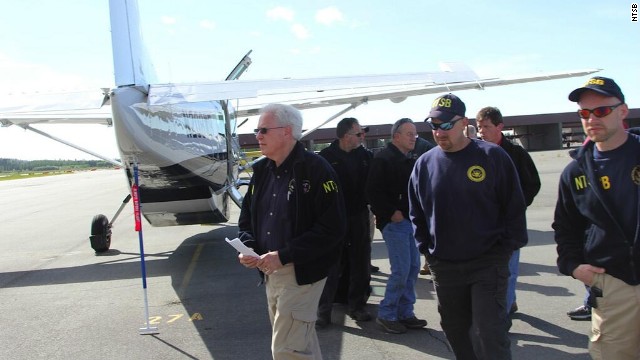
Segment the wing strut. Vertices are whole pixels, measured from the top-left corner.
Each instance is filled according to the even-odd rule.
[[[237,80],[244,72],[249,66],[252,62],[250,57],[249,56],[253,50],[249,50],[249,51],[241,60],[226,78],[227,81],[232,80]]]
[[[32,127],[27,124],[18,125],[26,130],[29,130],[46,137],[81,151],[98,158],[113,164],[116,166],[122,167],[122,163],[104,156],[98,154],[92,151],[79,146],[57,137]]]

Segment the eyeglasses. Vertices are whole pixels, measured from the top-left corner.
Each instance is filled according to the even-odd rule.
[[[433,130],[437,130],[439,129],[445,131],[451,130],[455,125],[455,123],[464,118],[458,118],[458,119],[447,122],[443,122],[438,124],[432,122],[432,120],[428,120],[427,123],[431,126]]]
[[[274,129],[278,129],[287,127],[285,126],[280,126],[278,127],[263,127],[255,129],[254,128],[254,133],[255,135],[262,134],[267,134],[269,130]]]
[[[599,118],[605,117],[611,113],[614,109],[623,104],[624,103],[619,103],[619,104],[611,106],[603,106],[592,109],[581,109],[577,111],[578,115],[583,119],[588,119],[591,113],[592,114]]]

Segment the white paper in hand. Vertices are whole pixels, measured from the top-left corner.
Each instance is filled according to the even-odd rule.
[[[231,240],[227,239],[229,238],[225,238],[226,242],[233,247],[239,252],[244,255],[248,256],[259,257],[259,255],[252,250],[252,249],[248,247],[238,238]]]

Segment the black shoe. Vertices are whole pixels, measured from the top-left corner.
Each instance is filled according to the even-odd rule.
[[[513,315],[514,313],[518,312],[518,307],[516,302],[514,302],[511,307],[509,311],[509,315]]]
[[[357,321],[369,321],[373,318],[371,316],[366,310],[362,309],[359,309],[349,312],[349,316],[353,319]]]
[[[380,268],[378,266],[370,265],[370,273],[375,273],[379,272]]]
[[[427,326],[427,321],[422,319],[419,319],[414,316],[413,317],[404,319],[400,319],[399,322],[407,328],[410,329],[418,329],[423,328]]]
[[[589,307],[584,305],[566,313],[573,320],[582,321],[591,320],[591,307]]]
[[[315,326],[317,329],[321,329],[325,328],[331,324],[331,320],[332,319],[321,316],[319,316],[316,321]]]
[[[407,328],[399,321],[393,321],[377,318],[376,323],[380,325],[383,329],[384,331],[388,333],[399,334],[405,333],[407,332]]]

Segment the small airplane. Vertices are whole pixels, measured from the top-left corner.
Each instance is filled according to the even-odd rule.
[[[395,103],[412,96],[583,76],[599,71],[595,69],[506,78],[480,78],[472,70],[457,64],[446,64],[443,71],[421,73],[268,80],[238,80],[251,63],[250,50],[223,81],[179,84],[159,84],[153,82],[154,70],[141,41],[137,1],[133,0],[109,0],[115,80],[116,87],[88,92],[40,94],[0,105],[0,124],[4,127],[14,125],[32,131],[122,167],[130,185],[134,184],[134,169],[139,169],[139,198],[142,214],[152,226],[162,226],[221,223],[230,221],[229,199],[239,206],[243,199],[238,187],[248,184],[246,177],[239,175],[253,163],[242,166],[243,158],[237,138],[238,118],[257,115],[261,107],[275,100],[290,104],[301,110],[343,105],[342,109],[322,123],[316,124],[306,131],[304,135],[366,102],[388,99]],[[120,157],[119,162],[51,135],[30,125],[32,124],[102,124],[114,127]],[[111,221],[103,214],[96,215],[92,220],[90,240],[92,248],[97,252],[107,251],[111,244],[111,226],[132,195],[127,195]]]
[[[571,147],[571,144],[574,143],[580,144],[584,143],[586,139],[586,135],[582,132],[564,132],[561,134],[563,143],[567,148]]]

